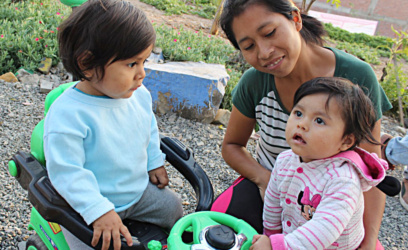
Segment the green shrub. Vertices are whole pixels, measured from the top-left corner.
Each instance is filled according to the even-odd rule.
[[[336,43],[336,48],[347,51],[349,53],[359,58],[368,63],[378,65],[381,63],[379,59],[381,57],[377,49],[361,44],[340,41]]]
[[[184,14],[188,13],[190,8],[181,1],[175,0],[141,0],[141,2],[143,2],[153,6],[160,10],[164,11],[169,15],[173,14],[177,15]]]
[[[24,1],[13,3],[9,0],[4,0],[0,4],[0,73],[10,72],[15,72],[18,68],[22,66],[30,70],[36,69],[43,57],[52,57],[54,66],[58,61],[57,42],[56,35],[58,25],[64,17],[70,13],[70,8],[52,0],[41,0]]]
[[[401,86],[398,89],[396,82],[396,76],[395,69],[393,64],[389,63],[386,68],[387,76],[383,79],[385,80],[380,83],[393,106],[393,109],[390,111],[394,114],[398,114],[398,91],[401,95],[402,101],[402,106],[407,109],[408,105],[408,73],[403,71],[402,67],[400,63],[397,69],[397,72]]]
[[[184,1],[178,0],[142,0],[140,1],[151,5],[155,7],[160,10],[165,11],[166,14],[170,15],[175,14],[175,15],[186,14],[192,14],[200,16],[204,18],[210,19],[214,18],[217,8],[218,4],[218,0],[182,0]]]
[[[220,108],[227,109],[231,111],[232,109],[232,97],[231,93],[234,88],[238,82],[241,77],[243,73],[243,72],[237,70],[229,66],[227,68],[227,73],[229,74],[230,78],[230,80],[229,80],[225,90],[225,94],[221,103]]]
[[[361,33],[352,33],[343,29],[336,27],[329,23],[325,23],[324,25],[327,32],[328,37],[337,41],[347,42],[350,43],[362,45],[370,47],[374,49],[378,48],[380,46],[390,46],[393,44],[389,42],[387,37],[383,36],[372,36],[367,34]],[[382,55],[380,56],[386,56],[390,54],[386,49],[382,49],[386,55]]]
[[[201,31],[196,31],[186,30],[182,27],[172,29],[163,25],[159,26],[154,24],[157,35],[157,39],[156,46],[162,48],[165,59],[172,61],[194,61],[196,62],[201,61],[209,63],[218,63],[223,64],[238,52],[231,46],[229,42],[216,36],[206,35]]]

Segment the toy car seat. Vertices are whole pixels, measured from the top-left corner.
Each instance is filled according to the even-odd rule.
[[[77,7],[81,5],[88,0],[60,0],[60,2],[72,8],[73,7]]]
[[[16,178],[22,187],[28,191],[28,197],[33,206],[31,214],[29,229],[34,229],[37,234],[30,236],[26,244],[26,249],[69,249],[61,230],[60,224],[89,246],[91,242],[93,233],[92,228],[86,224],[80,215],[74,210],[69,205],[56,191],[53,187],[47,175],[43,146],[44,118],[36,126],[33,131],[31,141],[31,153],[19,151],[12,159],[9,163],[9,173]],[[198,199],[197,204],[196,211],[202,211],[209,210],[213,200],[213,189],[208,177],[201,167],[194,160],[192,150],[185,147],[181,142],[174,138],[166,137],[161,135],[161,149],[166,156],[166,160],[182,174],[189,182],[192,186]],[[147,244],[152,240],[157,240],[165,245],[168,234],[163,230],[157,226],[147,223],[142,223],[124,219],[124,223],[128,228],[133,237],[133,246],[129,247],[126,242],[122,242],[122,249],[147,249]],[[44,116],[46,115],[51,105],[64,91],[76,82],[63,84],[53,90],[46,96],[45,103]],[[103,245],[101,240],[95,248],[99,248]]]

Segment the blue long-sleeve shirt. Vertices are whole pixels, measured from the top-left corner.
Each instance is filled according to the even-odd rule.
[[[390,163],[394,164],[395,165],[408,165],[408,156],[407,158],[408,150],[408,132],[407,135],[403,137],[395,137],[393,138],[389,141],[385,150],[386,156]]]
[[[148,171],[158,168],[164,164],[164,156],[160,149],[160,145],[157,124],[152,108],[152,102],[151,95],[142,84],[129,99],[116,99],[88,95],[74,88],[67,89],[52,105],[45,119],[44,148],[49,178],[56,189],[75,210],[81,214],[88,225],[107,212],[113,209],[118,212],[125,210],[138,201],[141,197],[149,181]]]

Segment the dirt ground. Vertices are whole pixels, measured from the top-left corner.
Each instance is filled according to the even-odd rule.
[[[163,12],[150,5],[143,3],[138,0],[127,0],[137,6],[145,12],[149,19],[158,24],[165,24],[171,27],[177,27],[183,26],[189,29],[194,30],[201,30],[205,33],[209,34],[212,24],[212,20],[207,19],[194,15],[182,14],[184,15],[167,15]]]
[[[194,15],[182,14],[184,15],[167,15],[163,12],[150,5],[143,3],[138,0],[128,0],[137,6],[145,12],[149,19],[158,24],[164,24],[170,27],[177,27],[183,26],[188,29],[195,30],[202,30],[202,32],[210,34],[210,30],[214,20],[207,19]],[[380,58],[381,64],[379,65],[372,65],[378,79],[380,79],[383,73],[382,71],[388,58]],[[226,39],[221,29],[219,29],[218,36]],[[405,64],[406,72],[408,72],[408,64]]]

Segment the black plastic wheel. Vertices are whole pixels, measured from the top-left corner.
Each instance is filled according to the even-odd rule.
[[[46,250],[48,249],[44,242],[41,239],[37,234],[34,234],[29,237],[26,244],[26,250]]]

